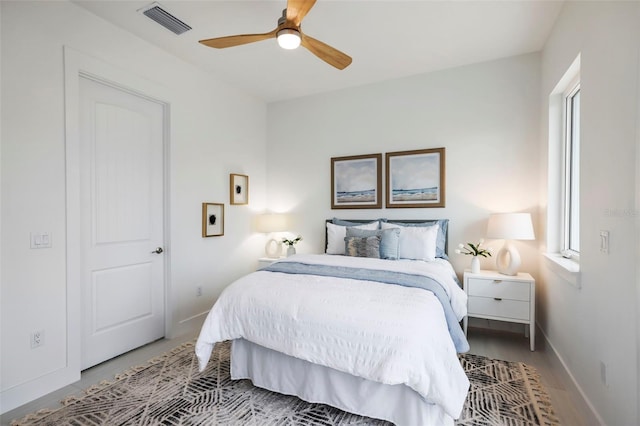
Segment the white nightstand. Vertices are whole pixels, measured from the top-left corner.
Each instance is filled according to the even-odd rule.
[[[535,351],[535,281],[529,273],[519,273],[515,276],[504,275],[497,272],[484,270],[477,273],[472,273],[467,270],[464,274],[463,287],[468,297],[468,315],[464,317],[463,324],[465,335],[467,334],[468,318],[472,317],[527,324],[530,340],[530,350]]]
[[[258,270],[270,265],[276,261],[281,259],[283,258],[276,258],[262,257],[258,259]]]

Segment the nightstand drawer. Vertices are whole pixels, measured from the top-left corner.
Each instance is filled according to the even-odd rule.
[[[468,300],[468,315],[473,316],[478,315],[496,317],[501,317],[511,319],[515,319],[527,321],[530,319],[530,303],[527,301],[512,300],[506,299],[497,300],[493,298],[485,297],[476,297],[470,296]]]
[[[514,276],[504,275],[496,271],[484,270],[476,273],[465,271],[464,276],[463,287],[468,297],[467,302],[467,315],[463,320],[463,328],[466,336],[469,318],[481,318],[491,320],[528,324],[527,330],[529,334],[530,351],[535,351],[535,280],[530,274],[521,272]]]
[[[530,283],[517,281],[490,279],[470,278],[468,281],[468,296],[477,296],[491,298],[497,298],[523,301],[527,302],[530,301],[530,294],[531,290]]]

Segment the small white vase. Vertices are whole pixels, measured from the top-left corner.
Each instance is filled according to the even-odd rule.
[[[287,249],[287,257],[291,256],[296,254],[296,251],[294,246],[293,245],[289,245]]]
[[[480,271],[480,260],[478,256],[473,256],[471,262],[471,272],[474,273],[479,273]]]

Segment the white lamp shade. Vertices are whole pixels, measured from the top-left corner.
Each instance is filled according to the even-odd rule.
[[[518,251],[515,246],[511,244],[509,240],[531,240],[535,239],[531,217],[529,213],[499,213],[490,215],[487,230],[487,238],[496,239],[502,239],[506,240],[503,248],[496,254],[496,264],[499,272],[506,275],[516,275],[521,264],[521,259]]]
[[[530,213],[497,213],[490,215],[487,230],[487,238],[495,239],[516,240],[534,240],[535,236]]]
[[[287,231],[289,226],[287,214],[268,213],[259,215],[256,218],[256,227],[258,232],[266,233],[267,234]],[[266,242],[265,249],[265,253],[268,258],[277,258],[281,256],[282,252],[282,242],[272,237]]]
[[[287,215],[283,214],[277,214],[274,213],[270,214],[263,214],[258,216],[256,225],[258,231],[263,233],[282,232],[287,231],[288,225]]]

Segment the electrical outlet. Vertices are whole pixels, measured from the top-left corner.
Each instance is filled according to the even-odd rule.
[[[44,345],[44,340],[45,334],[44,330],[38,330],[40,331],[36,331],[32,332],[30,337],[31,347],[33,349]]]
[[[196,289],[196,297],[198,297],[202,296],[203,292],[203,290],[202,286],[197,286]]]

